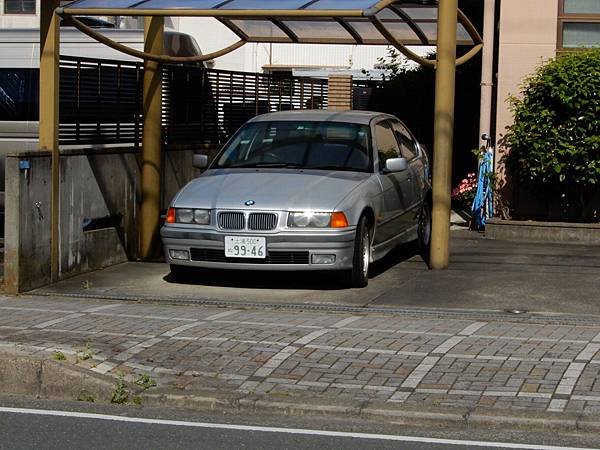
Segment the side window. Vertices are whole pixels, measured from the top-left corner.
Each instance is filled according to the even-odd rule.
[[[416,143],[412,137],[410,133],[401,123],[396,121],[392,121],[392,127],[399,145],[402,156],[403,157],[410,161],[411,159],[415,158],[418,154]]]
[[[4,0],[4,14],[36,14],[36,0]]]
[[[379,157],[379,170],[382,170],[385,166],[385,162],[387,159],[400,157],[400,151],[393,131],[390,125],[386,120],[375,124],[375,140]]]

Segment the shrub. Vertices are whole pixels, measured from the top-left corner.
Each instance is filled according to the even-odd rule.
[[[597,219],[591,205],[593,199],[600,191],[600,48],[572,52],[552,60],[538,69],[523,85],[523,99],[513,97],[509,100],[514,113],[514,124],[510,126],[505,138],[510,150],[505,160],[507,168],[515,181],[537,193],[546,196],[559,196],[566,202],[577,206],[580,221],[592,221]]]

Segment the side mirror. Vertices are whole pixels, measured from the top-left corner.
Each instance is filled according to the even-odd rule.
[[[393,173],[396,172],[400,172],[404,171],[408,169],[408,162],[406,158],[391,158],[386,161],[385,168],[387,172]]]
[[[208,156],[204,154],[194,154],[192,163],[193,167],[200,169],[206,169],[208,166]]]

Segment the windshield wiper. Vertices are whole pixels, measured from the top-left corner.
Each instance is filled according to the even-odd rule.
[[[263,162],[261,163],[248,163],[236,164],[229,166],[223,167],[219,168],[298,168],[299,166],[298,164],[279,162]]]
[[[368,170],[366,169],[362,169],[351,167],[347,167],[331,165],[324,165],[320,166],[307,166],[303,168],[309,170],[324,170],[345,171],[354,171],[359,172]]]

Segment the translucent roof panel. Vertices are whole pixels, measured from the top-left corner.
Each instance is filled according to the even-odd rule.
[[[229,22],[242,31],[249,39],[249,41],[260,42],[292,42],[291,38],[280,28],[271,22],[263,20],[232,20],[223,22],[227,25],[228,21]]]
[[[233,0],[222,5],[219,9],[241,9],[245,10],[249,9],[258,10],[286,9],[299,9],[307,3],[307,0]]]
[[[361,37],[364,45],[365,44],[373,45],[380,44],[383,42],[387,42],[380,32],[377,29],[370,21],[362,19],[362,20],[347,21],[347,24],[358,33]]]
[[[338,22],[324,21],[310,21],[300,20],[296,21],[292,20],[287,20],[283,23],[298,37],[300,42],[318,42],[324,40],[326,40],[331,43],[355,43],[354,39]]]
[[[419,20],[430,20],[437,21],[437,8],[427,7],[403,7],[401,4],[399,9],[400,9],[406,14],[414,20],[418,21]]]
[[[388,30],[398,42],[394,45],[430,45],[436,43],[438,7],[434,2],[424,4],[422,0],[392,0],[388,1],[368,0],[78,0],[63,6],[65,15],[105,15],[142,16],[147,15],[166,16],[213,17],[222,22],[238,35],[243,42],[285,42],[354,44],[358,43],[382,45],[389,45],[384,28]],[[460,45],[480,43],[482,38],[465,26],[457,24],[457,38]]]
[[[375,5],[378,1],[370,0],[321,0],[310,4],[305,9],[326,9],[330,10],[341,9],[354,9],[365,10],[370,8]]]
[[[133,6],[140,1],[126,0],[82,0],[73,2],[67,5],[68,7],[87,8],[128,8]]]
[[[420,45],[421,41],[410,26],[406,23],[398,23],[385,23],[386,27],[398,41],[404,42],[411,45]]]
[[[215,0],[150,0],[143,3],[137,2],[136,8],[153,9],[169,8],[176,9],[211,9],[223,1]]]

